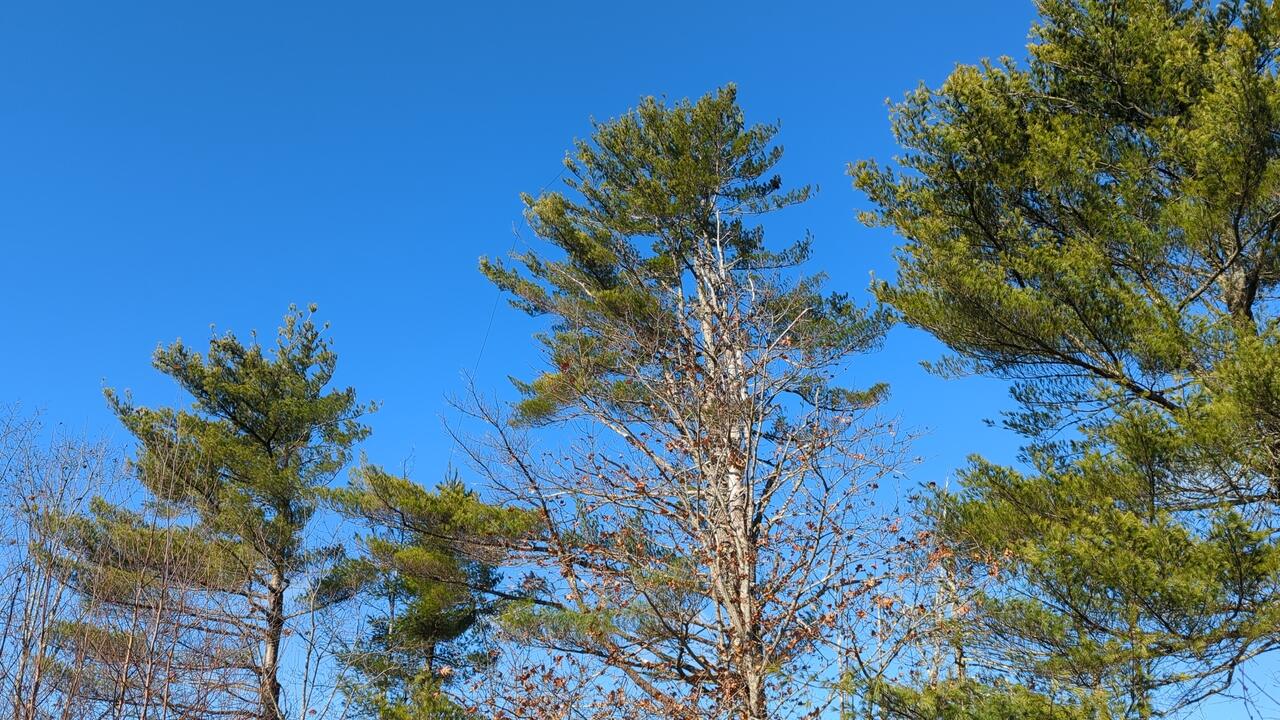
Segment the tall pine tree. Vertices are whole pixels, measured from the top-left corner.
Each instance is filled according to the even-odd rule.
[[[353,389],[330,389],[337,357],[310,314],[290,308],[271,351],[228,334],[211,338],[207,353],[199,354],[180,341],[156,351],[154,367],[175,380],[194,400],[191,409],[141,407],[109,390],[107,398],[123,424],[139,441],[133,468],[147,495],[148,513],[98,502],[93,516],[57,519],[79,531],[67,534],[63,560],[76,566],[78,581],[104,609],[103,620],[119,617],[120,607],[150,611],[180,634],[215,640],[177,658],[174,683],[205,684],[198,704],[181,712],[202,717],[230,716],[278,720],[285,716],[281,677],[284,638],[293,615],[314,611],[314,603],[292,605],[298,579],[320,570],[335,553],[335,548],[313,547],[310,526],[318,507],[318,491],[349,461],[352,447],[369,433],[359,419],[372,408],[358,403]],[[87,667],[101,672],[119,666],[120,649],[133,643],[107,624],[96,632],[69,628],[67,654],[87,660]]]
[[[546,249],[518,254],[512,264],[483,260],[481,269],[523,309],[548,320],[545,373],[518,385],[524,396],[511,418],[483,403],[471,411],[491,423],[490,445],[469,449],[508,502],[538,514],[541,532],[516,557],[537,567],[542,585],[502,615],[506,630],[548,653],[549,665],[518,668],[506,716],[721,718],[748,720],[805,715],[836,701],[831,684],[844,647],[875,644],[868,632],[854,639],[846,625],[876,603],[893,605],[880,586],[895,525],[870,506],[876,481],[896,468],[900,447],[869,413],[885,389],[850,390],[838,378],[851,356],[876,347],[886,328],[886,317],[822,289],[822,278],[799,269],[811,254],[808,240],[770,248],[761,219],[805,201],[809,188],[785,189],[775,170],[782,154],[773,125],[747,125],[732,85],[698,99],[669,105],[651,98],[619,118],[597,124],[566,160],[568,189],[526,198],[529,222]],[[520,428],[562,427],[565,448],[542,452]]]
[[[1009,379],[1019,408],[1007,420],[1028,438],[1025,470],[976,461],[963,473],[964,489],[934,503],[938,532],[948,548],[996,579],[981,583],[977,611],[963,623],[971,654],[949,683],[885,696],[909,717],[989,717],[1016,705],[1020,716],[1153,717],[1227,688],[1242,662],[1277,646],[1280,615],[1277,503],[1280,499],[1280,320],[1280,87],[1277,83],[1280,13],[1273,3],[1204,0],[1042,0],[1026,67],[1008,59],[958,68],[939,88],[914,90],[893,111],[893,129],[905,152],[895,169],[864,161],[853,168],[856,183],[878,207],[867,221],[891,227],[905,239],[896,284],[880,284],[877,292],[910,324],[933,333],[955,353],[934,368],[945,373],[979,372]]]

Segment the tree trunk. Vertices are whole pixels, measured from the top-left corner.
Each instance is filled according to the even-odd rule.
[[[268,612],[266,620],[266,632],[264,656],[260,674],[260,720],[283,720],[284,716],[280,707],[281,687],[279,680],[279,663],[285,616],[285,591],[289,582],[278,572],[268,584]]]

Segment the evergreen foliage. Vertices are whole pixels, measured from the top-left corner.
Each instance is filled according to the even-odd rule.
[[[481,271],[511,295],[513,305],[549,322],[542,341],[549,367],[532,381],[515,381],[523,396],[510,419],[489,407],[473,409],[494,431],[480,461],[507,501],[540,514],[542,533],[520,556],[549,571],[539,592],[502,615],[508,632],[556,657],[603,668],[616,692],[585,701],[587,717],[729,717],[753,720],[806,712],[831,698],[832,631],[876,585],[882,528],[893,526],[866,504],[877,478],[894,471],[898,449],[889,432],[866,414],[884,395],[885,387],[847,388],[837,378],[851,356],[877,347],[889,323],[885,314],[823,290],[823,276],[802,272],[811,252],[808,237],[781,247],[766,242],[763,218],[807,200],[811,188],[786,189],[775,171],[783,150],[774,143],[777,125],[747,125],[732,85],[697,99],[668,104],[650,97],[621,117],[597,123],[565,161],[568,189],[525,198],[528,222],[546,249],[517,254],[512,263],[482,258]],[[523,432],[551,423],[568,430],[572,442],[561,453],[536,453]],[[537,686],[520,691],[549,703],[568,696],[563,677],[545,696]]]
[[[338,358],[309,314],[290,308],[272,351],[229,334],[211,338],[207,354],[197,353],[180,341],[156,351],[154,367],[175,380],[194,399],[191,409],[140,407],[110,389],[106,396],[119,418],[140,443],[132,468],[148,495],[146,513],[98,501],[88,516],[50,517],[64,526],[60,561],[73,565],[78,584],[94,602],[106,602],[102,621],[109,624],[112,614],[151,613],[177,628],[176,636],[193,649],[185,668],[193,679],[217,688],[215,692],[184,711],[191,714],[245,712],[263,720],[284,718],[280,672],[282,645],[292,613],[290,586],[300,578],[322,572],[342,548],[312,546],[309,526],[318,508],[319,492],[349,460],[352,447],[369,433],[359,419],[372,408],[357,402],[353,389],[329,389]],[[67,652],[89,656],[107,671],[114,665],[108,645],[87,642],[84,627],[64,635],[78,645]],[[299,613],[314,611],[313,603],[303,603]],[[96,636],[107,639],[112,631],[106,626]]]
[[[981,372],[1012,380],[1017,408],[1007,423],[1029,438],[1022,472],[977,460],[963,473],[963,490],[938,498],[933,508],[939,535],[962,557],[990,572],[971,625],[972,668],[1074,706],[1102,694],[1109,708],[1085,716],[1146,718],[1173,710],[1227,687],[1240,663],[1275,646],[1280,608],[1276,502],[1280,497],[1280,436],[1276,418],[1280,337],[1275,301],[1280,276],[1280,87],[1277,82],[1280,12],[1271,2],[1140,0],[1042,0],[1026,68],[1008,59],[958,68],[938,89],[919,88],[893,109],[893,128],[905,154],[893,169],[862,161],[851,172],[877,208],[866,221],[891,227],[904,238],[896,284],[879,283],[877,292],[907,323],[933,333],[955,353],[934,368],[945,373]],[[967,717],[984,717],[987,698],[1009,698],[960,681]]]
[[[341,658],[358,676],[345,689],[358,708],[382,720],[449,720],[474,717],[447,690],[493,664],[497,650],[487,639],[487,620],[518,598],[500,591],[498,565],[507,557],[506,546],[537,531],[537,518],[528,512],[485,504],[453,474],[433,491],[370,465],[363,465],[347,487],[329,492],[329,498],[343,514],[360,519],[373,532],[364,539],[367,555],[344,565],[321,592],[346,593],[356,590],[377,599],[379,608],[368,631]]]

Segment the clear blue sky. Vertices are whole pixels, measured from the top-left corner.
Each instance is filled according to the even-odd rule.
[[[0,13],[0,257],[0,402],[19,400],[78,431],[119,436],[100,396],[103,385],[132,389],[145,404],[180,402],[178,390],[148,367],[155,345],[178,338],[202,344],[210,328],[271,333],[289,303],[318,302],[340,352],[339,381],[384,404],[367,450],[375,460],[396,466],[412,453],[421,480],[439,471],[448,453],[438,420],[463,371],[475,366],[496,294],[476,270],[477,256],[505,254],[522,224],[518,193],[536,191],[555,176],[572,139],[589,134],[589,120],[622,114],[643,95],[696,96],[734,80],[750,120],[782,120],[786,181],[820,185],[818,199],[780,219],[774,236],[781,242],[808,228],[816,235],[816,267],[831,273],[833,288],[863,294],[871,271],[891,275],[892,235],[862,228],[853,215],[864,204],[843,173],[849,160],[893,153],[884,104],[922,81],[937,83],[958,63],[1001,54],[1022,55],[1032,12],[1029,2],[830,3],[828,8],[788,9],[781,3],[519,3],[447,6],[442,3],[8,3]],[[974,449],[1007,456],[1015,440],[980,423],[1005,401],[1001,385],[987,381],[941,382],[919,371],[917,360],[939,354],[930,340],[905,329],[882,352],[855,365],[857,378],[893,383],[893,411],[908,425],[934,429],[920,444],[931,477],[947,472]],[[477,374],[480,387],[506,393],[508,375],[528,376],[538,365],[529,335],[538,325],[502,303]]]
[[[734,80],[750,120],[781,120],[785,180],[820,185],[818,198],[781,219],[774,236],[810,229],[815,235],[816,267],[831,273],[833,287],[863,295],[870,272],[891,277],[893,236],[859,226],[853,213],[866,204],[843,175],[847,161],[894,154],[884,104],[922,81],[935,85],[957,64],[1006,54],[1022,58],[1033,11],[1029,0],[804,3],[684,2],[639,3],[219,2],[6,2],[0,15],[0,403],[17,401],[78,432],[124,440],[101,399],[103,385],[131,389],[144,404],[180,403],[178,390],[148,367],[153,348],[178,337],[201,345],[210,327],[271,334],[288,304],[318,302],[340,352],[339,381],[384,404],[366,448],[372,460],[396,467],[412,456],[417,480],[433,482],[450,453],[440,423],[446,395],[461,389],[460,374],[476,365],[496,293],[475,270],[478,256],[504,254],[521,226],[519,192],[534,192],[554,177],[572,140],[590,132],[589,118],[617,116],[643,95],[696,96]],[[892,383],[890,411],[925,434],[912,481],[945,480],[971,451],[1012,460],[1017,438],[982,424],[1008,402],[1001,383],[987,380],[942,381],[924,374],[917,361],[940,355],[939,346],[915,331],[898,329],[883,351],[853,366],[856,379]],[[539,363],[529,336],[537,324],[503,303],[498,308],[476,378],[480,388],[508,394],[506,375],[530,376]]]

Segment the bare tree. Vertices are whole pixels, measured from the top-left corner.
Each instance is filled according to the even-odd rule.
[[[39,418],[24,416],[16,406],[5,409],[0,421],[0,502],[8,509],[4,531],[5,542],[0,559],[0,686],[3,692],[3,706],[15,720],[42,718],[55,706],[63,703],[71,713],[75,689],[58,676],[56,642],[60,625],[76,615],[76,599],[67,590],[67,572],[42,561],[53,541],[40,521],[50,509],[80,508],[86,501],[91,487],[106,480],[109,473],[103,448],[58,438],[42,444]]]
[[[111,574],[92,570],[109,559],[103,552],[109,546],[86,534],[86,518],[102,505],[97,498],[123,489],[121,466],[104,443],[87,442],[44,427],[39,419],[10,410],[0,425],[0,500],[15,510],[6,530],[0,597],[4,602],[3,637],[0,641],[0,680],[12,717],[22,719],[70,718],[177,717],[210,706],[191,699],[211,693],[210,677],[190,673],[192,659],[204,666],[213,654],[208,646],[191,646],[192,635],[176,618],[185,617],[189,586],[180,576],[182,566],[168,537],[154,521],[149,532],[138,533],[112,549],[129,557],[116,557]],[[127,570],[143,566],[156,569],[151,575]],[[74,548],[77,561],[71,561],[67,549]]]

